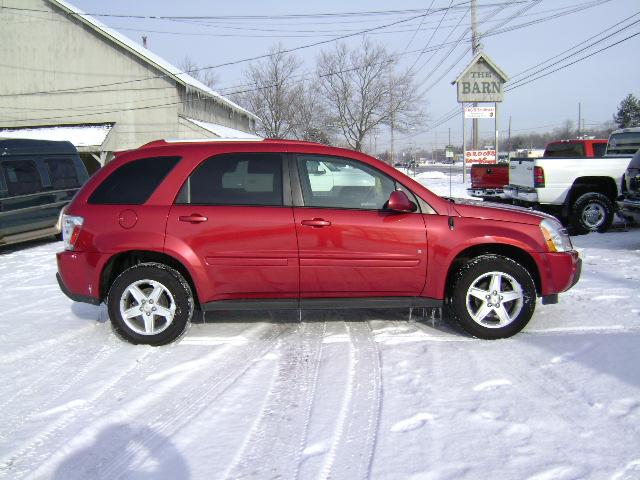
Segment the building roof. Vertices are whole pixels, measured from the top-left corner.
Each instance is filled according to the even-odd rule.
[[[100,147],[113,127],[114,123],[101,123],[99,124],[78,124],[72,125],[50,126],[0,128],[0,138],[45,140],[56,141],[69,141],[76,147]]]
[[[180,118],[195,125],[220,138],[227,139],[238,139],[259,140],[261,137],[228,127],[213,123],[203,121],[180,115]]]
[[[50,3],[56,6],[66,13],[76,18],[104,37],[122,47],[144,61],[151,65],[179,83],[183,85],[188,89],[194,89],[201,93],[214,98],[232,109],[245,114],[259,121],[259,117],[238,105],[232,101],[211,89],[199,81],[152,52],[94,18],[64,0],[46,0]]]

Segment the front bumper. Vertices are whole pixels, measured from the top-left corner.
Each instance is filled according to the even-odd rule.
[[[527,188],[514,185],[507,185],[503,187],[504,195],[508,198],[521,201],[533,203],[538,203],[538,195],[536,191],[532,189]]]
[[[541,278],[541,296],[548,296],[564,292],[573,287],[580,279],[582,267],[582,261],[576,251],[553,253],[545,253],[540,255],[541,266],[540,270]]]
[[[640,199],[634,199],[627,197],[617,201],[617,205],[619,213],[622,217],[628,217],[633,218],[636,222],[640,222]]]

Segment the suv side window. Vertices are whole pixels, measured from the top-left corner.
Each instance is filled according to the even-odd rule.
[[[73,160],[69,158],[58,158],[54,159],[48,159],[44,161],[48,169],[53,190],[59,190],[76,188],[80,185]]]
[[[144,204],[162,181],[178,162],[181,157],[151,157],[132,161],[121,166],[111,173],[94,191],[89,198],[88,204],[114,204],[137,205]]]
[[[37,168],[35,162],[30,160],[17,160],[13,161],[7,161],[3,162],[2,167],[7,184],[8,196],[14,196],[25,195],[37,193],[42,190],[42,181]]]
[[[277,206],[283,205],[283,187],[282,158],[280,154],[274,153],[236,153],[214,156],[201,163],[186,181],[179,194],[176,203],[181,204],[216,205],[244,205]]]
[[[605,153],[606,149],[606,143],[592,143],[593,153],[594,151],[594,157],[599,158],[603,157]]]
[[[304,202],[305,206],[312,207],[377,210],[382,209],[396,187],[394,180],[375,169],[363,163],[336,157],[328,157],[313,155],[298,155],[297,160]]]

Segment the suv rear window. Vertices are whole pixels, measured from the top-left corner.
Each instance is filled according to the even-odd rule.
[[[564,143],[554,143],[547,145],[544,153],[544,157],[553,157],[566,158],[579,158],[585,156],[585,151],[584,144],[578,143],[562,142]]]
[[[283,205],[282,170],[282,155],[271,153],[241,153],[220,155],[207,159],[192,173],[183,186],[176,201],[177,204],[279,206]]]
[[[632,156],[640,147],[640,132],[625,132],[611,135],[608,142],[607,154],[622,155],[627,155]]]
[[[139,205],[147,201],[151,195],[162,181],[178,162],[181,157],[152,157],[132,161],[121,166],[114,171],[97,187],[88,200],[88,204],[116,204]]]

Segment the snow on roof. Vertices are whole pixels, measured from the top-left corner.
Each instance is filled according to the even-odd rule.
[[[254,135],[228,127],[213,123],[206,122],[183,116],[180,117],[216,135],[221,138],[226,139],[258,140],[263,138]]]
[[[63,0],[47,0],[58,6],[68,13],[81,20],[99,33],[121,45],[138,56],[186,86],[194,88],[208,95],[216,98],[226,105],[251,117],[259,119],[256,115],[241,107],[234,102],[214,91],[204,84],[147,49],[139,45],[132,40],[109,27],[93,17],[85,13],[73,5]]]
[[[101,146],[114,125],[113,123],[103,124],[69,125],[59,126],[31,127],[5,128],[0,128],[0,138],[29,139],[61,141],[69,141],[76,147],[86,147]]]

